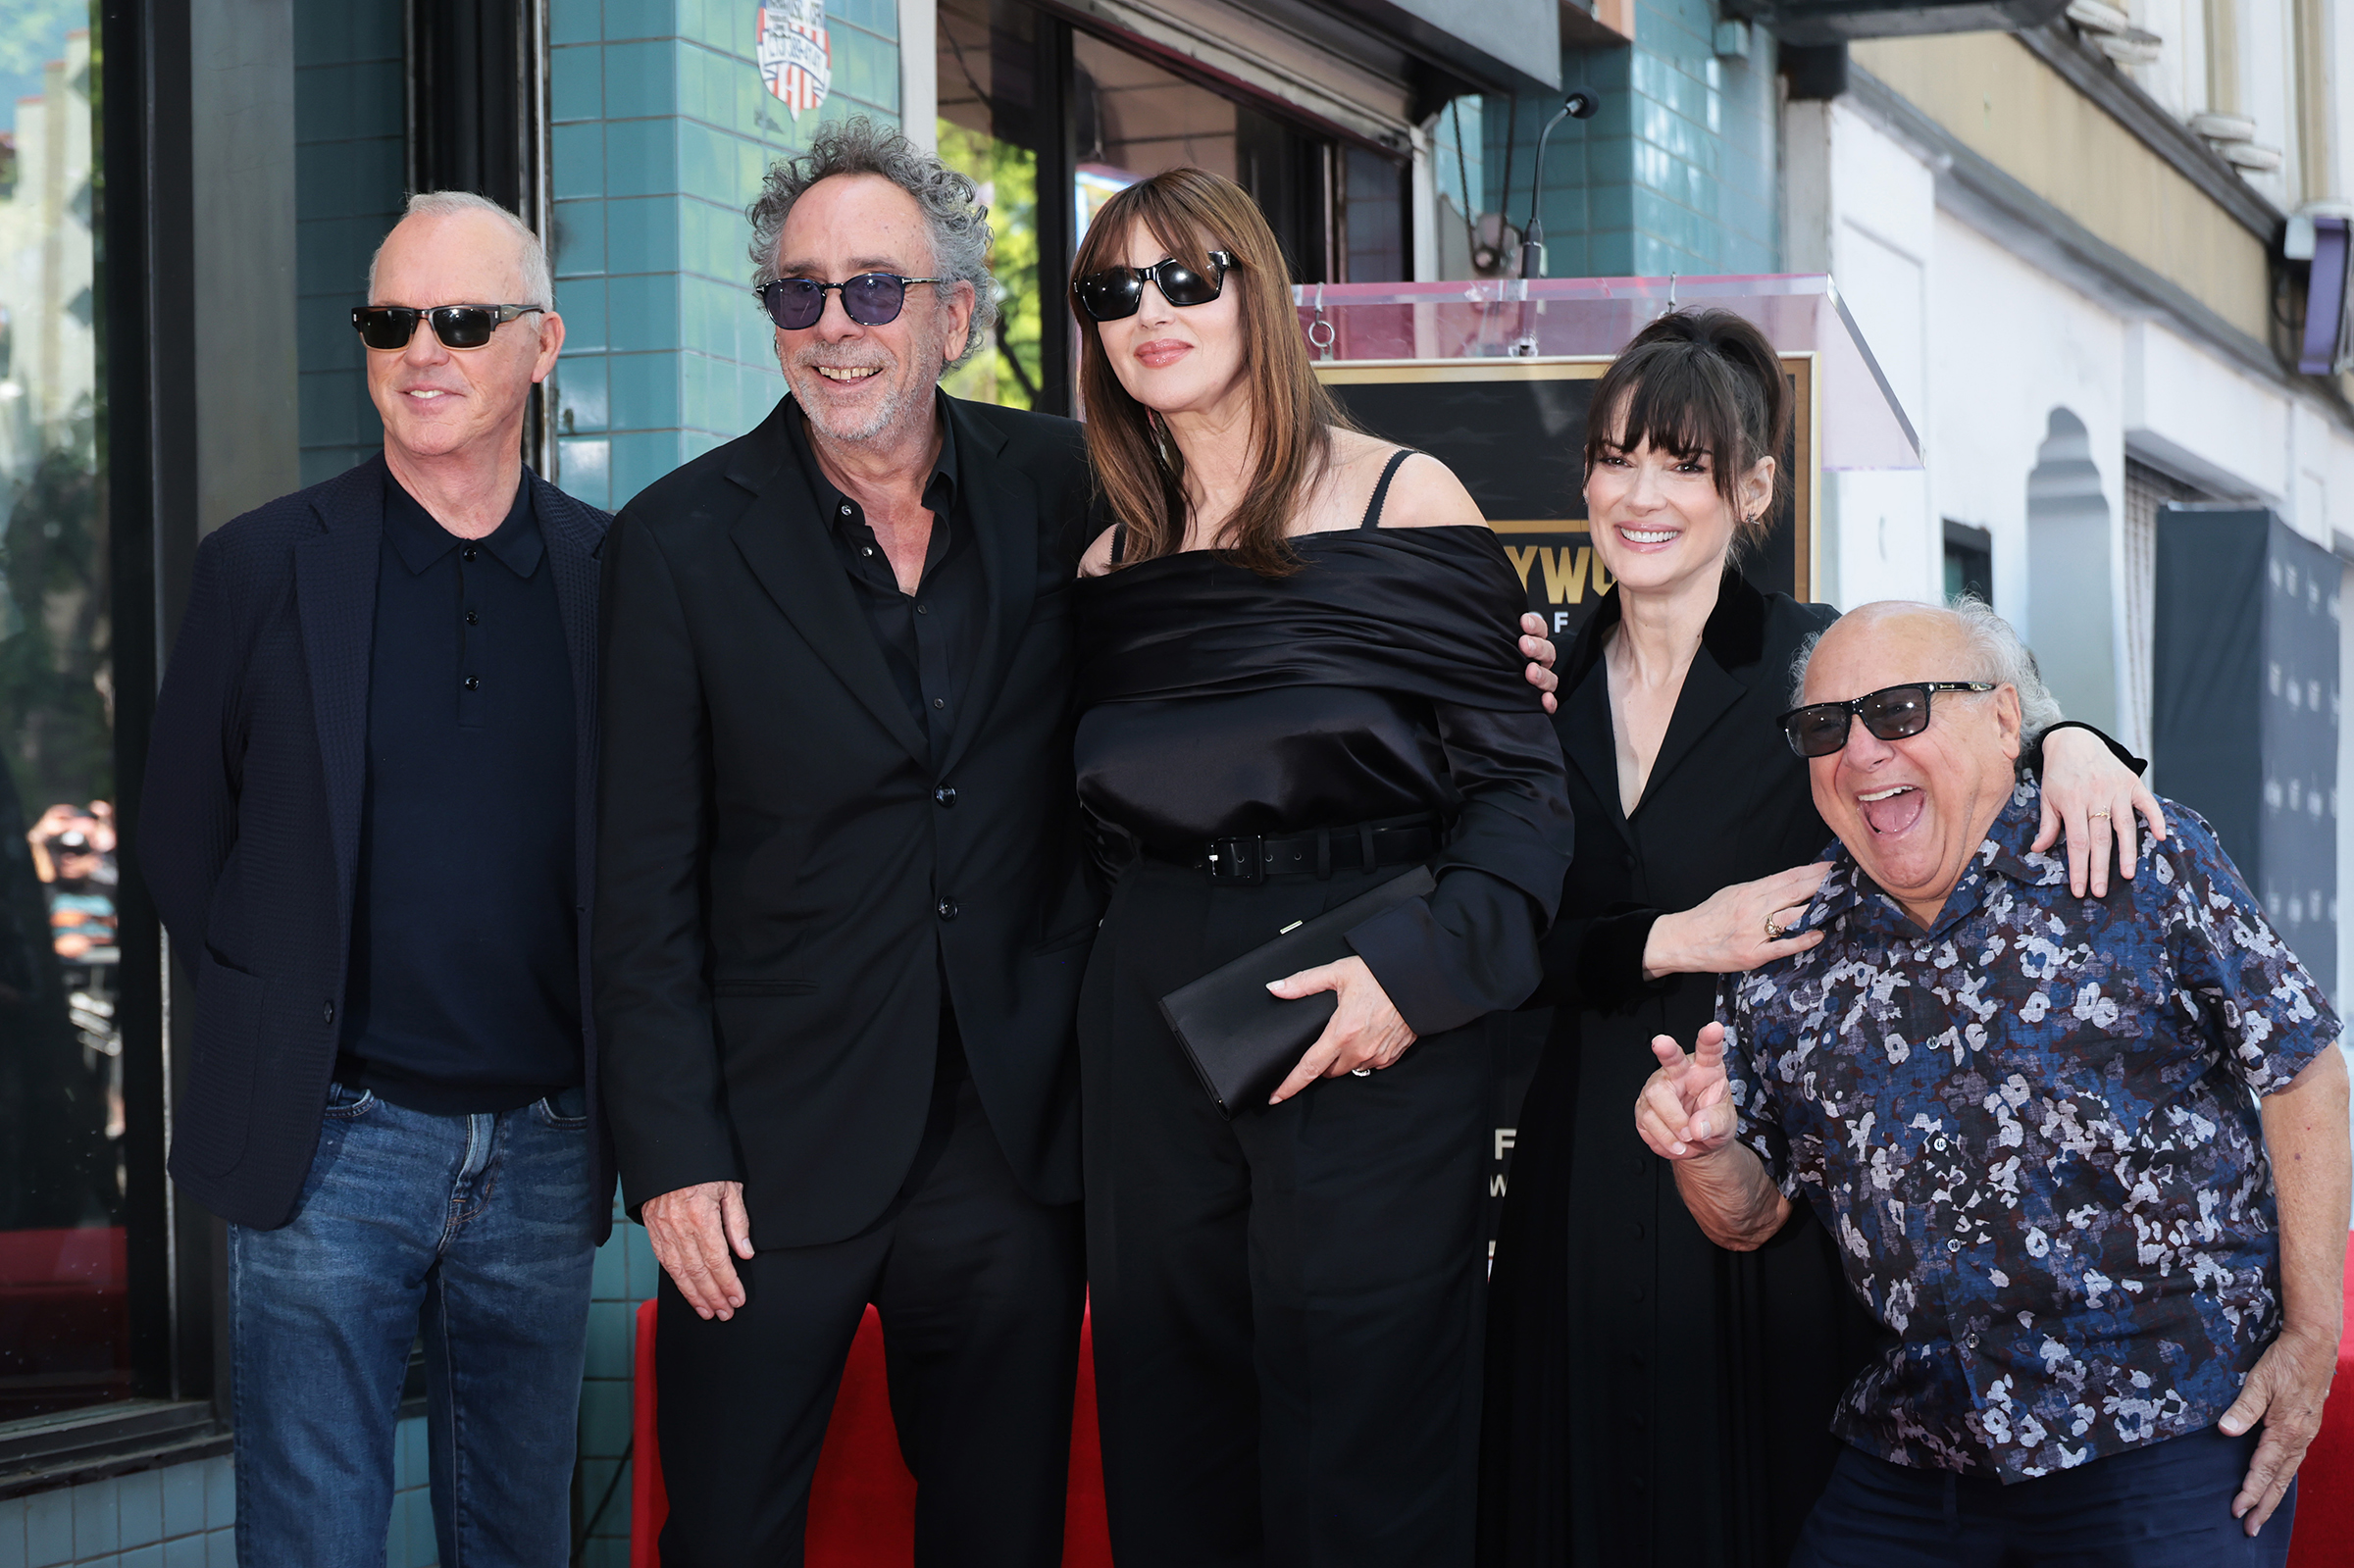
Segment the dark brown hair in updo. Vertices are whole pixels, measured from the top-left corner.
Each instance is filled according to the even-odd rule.
[[[1794,397],[1775,351],[1753,324],[1729,310],[1671,311],[1639,330],[1599,381],[1589,409],[1583,463],[1588,473],[1605,454],[1644,446],[1684,459],[1705,454],[1711,461],[1715,488],[1736,512],[1735,549],[1761,541],[1790,494],[1789,465],[1783,460],[1792,430]],[[1738,517],[1740,481],[1760,459],[1777,459],[1772,493],[1762,517]]]

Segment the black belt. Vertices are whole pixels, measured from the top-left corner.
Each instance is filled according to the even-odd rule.
[[[1204,872],[1214,885],[1257,885],[1271,877],[1328,877],[1334,870],[1354,870],[1425,862],[1439,849],[1441,840],[1435,820],[1425,818],[1339,827],[1287,836],[1244,835],[1213,839],[1197,849],[1191,859],[1192,868]]]

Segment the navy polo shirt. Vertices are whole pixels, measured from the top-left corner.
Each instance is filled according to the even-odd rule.
[[[479,541],[451,535],[388,475],[371,662],[366,777],[340,1081],[374,1089],[388,1101],[444,1115],[510,1110],[584,1080],[577,937],[574,688],[559,607],[526,479],[501,526]]]

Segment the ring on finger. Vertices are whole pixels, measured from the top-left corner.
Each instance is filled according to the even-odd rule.
[[[1764,928],[1766,936],[1770,939],[1780,939],[1784,935],[1785,929],[1769,914],[1765,921]]]
[[[1372,1066],[1360,1066],[1351,1070],[1351,1076],[1360,1078],[1370,1077],[1374,1070]]]
[[[2092,819],[2111,819],[2112,813],[2107,810],[2096,810],[2088,813],[2088,817]]]

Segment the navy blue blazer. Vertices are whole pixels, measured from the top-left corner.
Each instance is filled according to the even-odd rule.
[[[136,844],[139,866],[197,995],[185,1090],[176,1107],[169,1169],[183,1190],[214,1213],[248,1228],[275,1228],[290,1220],[315,1151],[344,1006],[364,784],[370,670],[386,468],[381,455],[335,478],[239,516],[204,539],[196,552],[189,604],[157,700]],[[608,516],[529,476],[566,637],[576,707],[577,907],[585,1059],[601,1191],[612,1189],[612,1162],[599,1102],[588,966],[596,787],[599,557]]]

